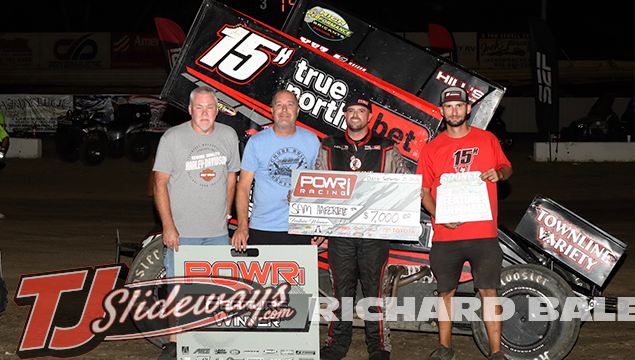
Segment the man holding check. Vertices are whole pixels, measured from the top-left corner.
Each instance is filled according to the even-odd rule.
[[[512,173],[511,164],[504,154],[496,137],[489,132],[469,126],[467,121],[471,108],[466,91],[458,87],[449,87],[442,92],[440,109],[446,123],[447,128],[434,139],[422,147],[417,169],[417,173],[423,175],[423,185],[422,204],[431,215],[434,231],[430,256],[431,267],[437,281],[437,289],[449,316],[451,316],[451,302],[456,290],[464,261],[469,261],[474,279],[474,285],[479,291],[481,298],[496,297],[500,281],[502,254],[497,237],[497,194],[496,182],[508,179]],[[485,182],[491,213],[491,220],[437,224],[435,219],[438,201],[437,192],[442,174],[466,173],[480,171],[480,179]],[[451,347],[451,338],[452,326],[451,317],[444,320],[440,314],[439,329],[440,346],[431,354],[430,359],[455,359],[455,354]],[[501,321],[486,321],[492,319],[493,313],[484,306],[484,318],[491,352],[490,359],[505,359],[504,354],[500,351]]]
[[[372,113],[372,104],[368,99],[361,97],[353,97],[347,100],[344,110],[347,128],[345,133],[325,138],[322,142],[316,166],[317,170],[360,171],[367,172],[404,173],[408,172],[402,157],[392,141],[373,134],[368,126]],[[358,279],[360,280],[364,297],[376,297],[381,298],[382,274],[388,258],[389,242],[385,240],[352,238],[329,238],[329,267],[333,281],[334,296],[341,302],[344,297],[355,297]],[[321,359],[341,359],[345,357],[352,340],[352,323],[348,321],[335,321],[330,323],[327,344],[321,350]],[[389,328],[384,321],[365,322],[366,342],[370,359],[389,359],[390,355]],[[371,312],[381,313],[380,307],[370,307]],[[335,312],[336,318],[341,319],[341,306]]]

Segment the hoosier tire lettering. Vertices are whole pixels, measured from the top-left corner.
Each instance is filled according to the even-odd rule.
[[[165,277],[165,271],[163,262],[164,248],[162,235],[153,235],[144,241],[142,249],[136,255],[131,265],[128,277],[125,283],[132,283],[157,279]],[[146,338],[149,342],[160,348],[170,340],[167,336],[159,336],[157,337]],[[134,325],[142,332],[151,329],[150,325],[143,321],[133,321]],[[153,299],[158,300],[164,295],[161,294],[164,289],[156,288],[153,295]]]
[[[545,286],[550,280],[539,273],[532,271],[517,271],[519,272],[507,273],[501,277],[501,287],[505,286],[509,283],[513,281],[521,281],[519,280],[528,281],[532,281]]]
[[[542,266],[533,264],[511,265],[502,269],[501,278],[501,286],[498,292],[499,296],[508,298],[513,302],[515,311],[511,318],[505,320],[503,324],[501,344],[504,352],[508,359],[519,360],[548,359],[553,360],[563,359],[571,350],[577,340],[580,327],[580,318],[574,318],[570,321],[561,321],[559,317],[552,320],[545,320],[537,319],[536,314],[530,313],[531,308],[529,304],[530,299],[539,298],[545,300],[545,308],[541,310],[562,314],[567,298],[575,296],[570,286],[556,273]],[[488,339],[483,321],[472,321],[473,338],[483,354],[489,354]],[[558,300],[552,302],[548,299]]]

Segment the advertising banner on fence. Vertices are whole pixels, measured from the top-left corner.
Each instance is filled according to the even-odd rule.
[[[159,40],[156,35],[149,33],[130,32],[132,33],[111,33],[111,68],[150,68],[154,67],[159,68],[164,66]]]
[[[41,62],[40,67],[47,68],[51,70],[90,69],[109,69],[111,64],[110,49],[110,33],[102,32],[96,32],[94,33],[44,33],[41,37]]]
[[[65,115],[67,111],[73,108],[73,95],[46,95],[18,94],[16,95],[0,95],[0,109],[3,113],[5,118],[7,130],[11,133],[22,132],[55,132],[57,125],[57,118]]]
[[[59,118],[64,118],[69,110],[74,110],[91,114],[92,118],[101,123],[109,123],[116,120],[126,122],[134,120],[137,116],[126,111],[130,108],[141,109],[149,114],[149,131],[161,132],[171,126],[162,119],[168,103],[155,95],[118,95],[112,94],[78,95],[2,94],[0,98],[0,109],[3,113],[6,121],[8,131],[13,134],[27,133],[31,134],[52,133],[56,131]]]
[[[17,69],[29,68],[33,68],[37,66],[37,61],[39,42],[39,34],[29,33],[0,33],[0,69],[13,71]]]
[[[529,69],[529,59],[528,55],[529,47],[529,39],[527,33],[478,33],[479,59],[479,67],[486,69]]]

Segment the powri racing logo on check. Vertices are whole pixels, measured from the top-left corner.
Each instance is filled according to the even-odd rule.
[[[355,175],[350,175],[323,173],[310,173],[312,174],[300,173],[293,195],[299,197],[315,197],[341,199],[351,199],[354,191],[357,179]]]

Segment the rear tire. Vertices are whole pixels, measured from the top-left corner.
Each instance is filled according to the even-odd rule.
[[[514,360],[548,358],[552,360],[562,359],[571,351],[577,340],[580,327],[580,319],[576,318],[570,321],[562,321],[558,318],[554,320],[532,321],[526,300],[531,297],[545,298],[549,297],[558,299],[558,305],[553,307],[551,302],[547,302],[549,307],[561,314],[567,297],[575,296],[570,286],[557,274],[542,266],[530,264],[509,266],[502,269],[501,280],[501,287],[498,292],[500,297],[510,298],[515,304],[515,312],[512,317],[503,323],[501,347],[507,357]],[[474,321],[472,325],[474,339],[481,352],[487,356],[490,352],[485,326],[482,321]],[[540,310],[546,311],[547,307]]]
[[[154,235],[144,242],[142,249],[138,252],[134,258],[127,278],[126,283],[132,283],[151,280],[165,278],[165,272],[163,260],[164,256],[164,248],[162,235]],[[169,336],[161,336],[159,337],[145,338],[151,343],[158,347],[161,347],[169,342]],[[133,320],[134,325],[142,332],[152,330],[144,321],[136,322]],[[153,299],[158,300],[163,296],[163,286],[155,288]]]

